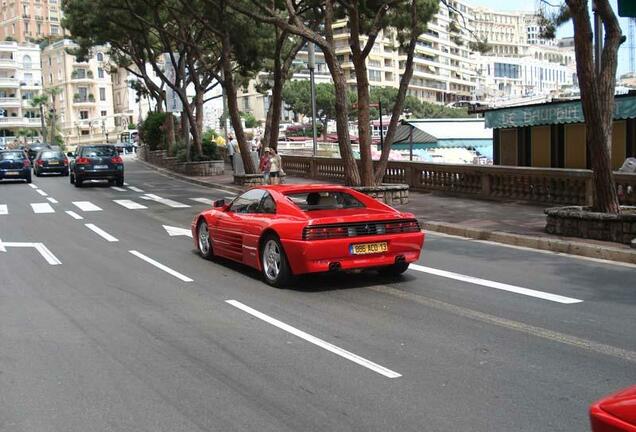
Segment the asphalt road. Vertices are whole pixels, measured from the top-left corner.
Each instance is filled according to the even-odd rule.
[[[636,267],[526,250],[429,234],[420,263],[398,280],[384,279],[373,273],[303,277],[296,289],[279,290],[263,284],[256,272],[228,262],[209,262],[198,257],[188,236],[170,236],[164,227],[187,228],[194,215],[209,206],[193,199],[216,199],[229,196],[227,192],[199,187],[157,174],[131,159],[126,161],[126,187],[119,189],[97,184],[78,189],[59,177],[34,178],[34,187],[21,183],[0,185],[0,431],[151,431],[588,431],[587,406],[603,395],[636,382]]]

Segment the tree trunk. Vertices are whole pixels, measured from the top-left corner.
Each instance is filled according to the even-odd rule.
[[[359,37],[360,26],[358,12],[358,8],[352,8],[350,15],[350,44],[356,79],[357,89],[357,108],[358,130],[358,139],[360,152],[361,166],[360,177],[363,186],[370,186],[374,185],[373,164],[371,153],[370,112],[370,106],[369,83],[366,64],[366,57],[363,55]]]
[[[404,108],[404,103],[407,93],[409,84],[412,78],[414,69],[414,54],[417,42],[420,34],[415,32],[417,17],[417,2],[413,1],[411,4],[411,27],[413,32],[409,41],[409,45],[407,49],[407,55],[404,72],[400,80],[400,84],[397,96],[392,112],[386,135],[384,139],[380,160],[377,162],[375,174],[375,181],[378,185],[383,181],[391,149],[401,114]]]
[[[199,138],[198,140],[199,141],[195,140],[196,145],[195,149],[198,155],[203,155],[202,142],[203,129],[204,111],[204,95],[203,91],[197,91],[195,98],[195,116],[196,120],[195,125],[196,133]]]
[[[168,113],[165,120],[164,125],[164,129],[166,132],[168,152],[169,156],[175,156],[176,152],[175,143],[175,136],[174,117],[172,113]]]
[[[228,110],[230,118],[239,147],[244,168],[246,174],[253,174],[257,172],[251,157],[250,148],[247,143],[241,121],[240,113],[238,108],[237,91],[233,77],[232,65],[230,57],[230,46],[229,35],[226,34],[224,38],[223,57],[223,71],[224,75],[223,79],[224,85],[226,91]]]
[[[40,106],[41,122],[41,134],[43,141],[45,140],[48,134],[47,135],[47,130],[45,125],[44,108],[44,104],[40,102],[39,108]]]
[[[272,91],[271,101],[267,116],[267,123],[263,142],[268,144],[268,146],[276,150],[278,142],[280,120],[282,108],[282,96],[284,81],[283,72],[277,64],[274,73],[274,84]]]
[[[191,163],[191,147],[189,121],[188,117],[182,111],[180,120],[181,122],[181,130],[183,143],[185,147],[186,151],[186,161]]]
[[[611,165],[610,152],[612,141],[615,78],[617,62],[617,53],[621,37],[621,32],[617,19],[607,1],[597,1],[597,10],[603,20],[606,36],[601,58],[601,70],[596,72],[594,62],[591,25],[587,0],[565,0],[571,13],[574,26],[575,52],[583,113],[587,127],[586,142],[590,157],[590,161],[593,172],[594,196],[593,210],[606,213],[620,213],[620,207]]]

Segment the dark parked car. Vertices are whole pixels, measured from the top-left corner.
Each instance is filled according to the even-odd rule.
[[[71,165],[70,176],[70,182],[77,187],[81,187],[82,183],[87,180],[108,180],[110,184],[117,184],[117,186],[123,186],[124,180],[124,167],[122,159],[113,145],[90,145],[78,147],[74,160]]]
[[[0,180],[5,179],[9,180],[12,179],[24,179],[27,183],[31,183],[32,179],[31,174],[31,164],[26,153],[21,150],[4,150],[0,152]]]
[[[39,176],[45,173],[57,173],[63,176],[69,176],[69,165],[68,160],[64,153],[60,151],[48,150],[40,151],[33,162],[33,170],[35,175]]]
[[[52,147],[48,144],[44,143],[37,143],[30,145],[28,149],[28,156],[30,161],[33,162],[33,161],[39,152],[50,149]]]

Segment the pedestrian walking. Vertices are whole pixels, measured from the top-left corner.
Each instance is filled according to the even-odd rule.
[[[234,156],[237,150],[237,143],[233,136],[234,135],[229,134],[228,137],[227,145],[227,149],[228,157],[229,157],[232,168],[233,171],[234,169]]]
[[[264,184],[270,184],[270,167],[271,169],[270,159],[271,155],[270,150],[268,147],[264,149],[263,154],[260,159],[259,165],[259,169],[263,176],[263,180]]]
[[[270,180],[270,184],[280,184],[281,177],[284,173],[282,166],[282,161],[280,155],[278,155],[274,149],[268,148],[270,156],[269,159],[270,169],[269,174]]]

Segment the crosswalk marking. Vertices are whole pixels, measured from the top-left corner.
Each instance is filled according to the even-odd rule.
[[[32,208],[34,213],[38,214],[43,213],[55,213],[55,211],[51,206],[49,203],[32,203],[30,204]]]
[[[116,203],[128,209],[136,210],[139,209],[147,209],[147,207],[131,200],[112,200]]]
[[[141,193],[145,192],[143,190],[137,187],[133,186],[128,186],[129,189],[135,192]]]
[[[72,203],[81,210],[87,212],[98,211],[102,211],[102,209],[94,204],[88,201],[78,201]]]
[[[80,220],[85,219],[74,211],[66,211],[64,212],[73,218],[77,220]]]
[[[189,198],[193,201],[208,205],[212,205],[214,201],[214,200],[208,198],[204,198],[200,197],[202,198]]]
[[[173,208],[186,208],[190,207],[189,205],[181,203],[152,194],[147,194],[141,197],[141,198],[158,202]]]
[[[47,197],[47,200],[52,203],[54,204],[58,204],[59,203],[56,199],[51,197]]]
[[[118,242],[118,239],[108,233],[95,225],[88,223],[90,224],[85,224],[85,226],[103,238],[109,242]]]
[[[125,182],[123,184],[124,186],[128,186],[129,184]]]
[[[36,189],[36,192],[43,196],[48,196],[48,194],[42,190],[40,189]]]
[[[1,204],[0,207],[0,215],[8,215],[8,206],[4,204]]]
[[[30,186],[30,187],[34,189],[37,189],[38,187],[38,186],[32,183],[28,185]]]
[[[115,186],[111,186],[111,189],[116,190],[114,191],[125,192],[126,190],[126,189],[119,187]]]

